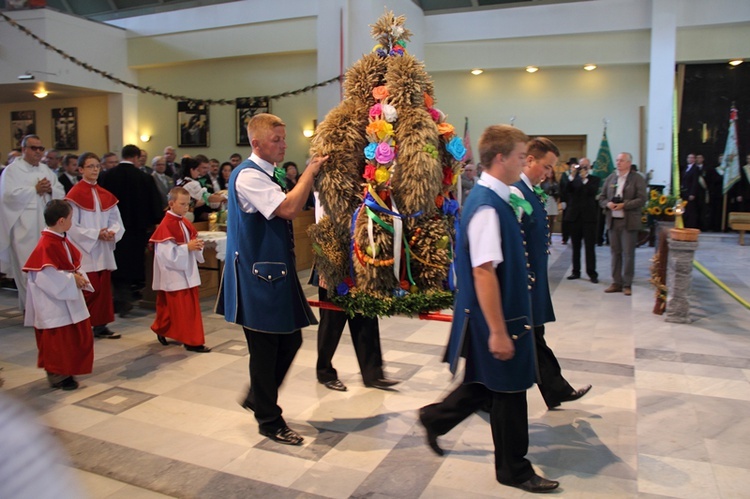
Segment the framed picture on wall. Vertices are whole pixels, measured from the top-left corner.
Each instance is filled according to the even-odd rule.
[[[178,147],[205,147],[209,146],[210,133],[209,124],[209,106],[195,101],[178,101]]]
[[[78,150],[77,108],[57,108],[51,110],[54,139],[54,144],[53,148],[59,150]]]
[[[17,148],[21,147],[21,141],[25,135],[36,134],[35,111],[31,110],[32,111],[11,111],[11,130],[12,138],[11,140],[12,148]]]
[[[250,145],[247,133],[247,122],[256,114],[269,112],[269,99],[266,97],[257,97],[253,98],[240,98],[236,99],[236,122],[237,126],[236,145]]]

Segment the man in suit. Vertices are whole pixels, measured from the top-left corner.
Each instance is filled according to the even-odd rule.
[[[570,225],[567,221],[565,214],[569,201],[569,197],[568,186],[574,175],[575,166],[578,165],[578,159],[574,157],[570,157],[567,163],[568,169],[560,175],[559,187],[561,206],[563,211],[561,219],[562,244],[567,244],[570,237]]]
[[[705,200],[706,186],[705,173],[701,160],[701,165],[697,161],[697,157],[694,153],[687,156],[687,165],[682,179],[681,190],[682,198],[688,202],[685,208],[684,219],[685,227],[692,228],[701,228],[703,215],[705,210]]]
[[[128,313],[133,307],[133,289],[145,282],[145,252],[148,239],[148,229],[161,221],[162,215],[160,196],[153,178],[139,169],[137,165],[141,150],[135,145],[125,145],[122,150],[120,163],[102,176],[99,182],[100,186],[111,192],[119,201],[118,206],[122,219],[125,232],[114,251],[117,268],[112,274],[113,296],[115,311],[122,316]]]
[[[606,213],[606,223],[609,233],[611,255],[612,283],[604,292],[609,293],[622,292],[627,296],[632,295],[632,282],[634,274],[634,263],[637,234],[641,226],[642,208],[646,202],[646,181],[639,173],[631,171],[632,157],[630,153],[624,152],[617,155],[615,162],[616,170],[605,179],[599,198],[599,203]]]
[[[596,268],[596,255],[595,251],[598,214],[600,209],[597,199],[598,191],[600,184],[600,179],[594,175],[590,175],[591,163],[589,159],[584,157],[580,161],[573,180],[568,184],[569,202],[565,215],[570,227],[573,250],[572,258],[573,268],[572,272],[567,279],[579,279],[581,275],[581,246],[582,240],[585,248],[586,272],[592,283],[598,283],[598,274]]]
[[[62,164],[62,172],[58,174],[58,179],[67,194],[79,180],[77,160],[79,156],[72,154],[67,154],[63,157]]]

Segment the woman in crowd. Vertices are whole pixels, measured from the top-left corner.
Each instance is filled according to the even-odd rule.
[[[224,162],[220,167],[218,180],[220,188],[224,190],[228,188],[229,178],[233,170],[232,163],[228,162]]]

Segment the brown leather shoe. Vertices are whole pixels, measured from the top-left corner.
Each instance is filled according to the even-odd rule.
[[[613,283],[609,287],[604,290],[605,293],[609,293],[622,292],[623,288],[620,286]]]
[[[624,295],[629,296],[633,295],[632,294],[632,290],[631,287],[624,287],[623,290]]]

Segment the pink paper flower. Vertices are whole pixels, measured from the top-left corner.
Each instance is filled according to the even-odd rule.
[[[385,142],[381,142],[378,146],[376,150],[375,157],[376,161],[381,164],[387,164],[392,161],[395,155],[394,151],[389,144]]]

